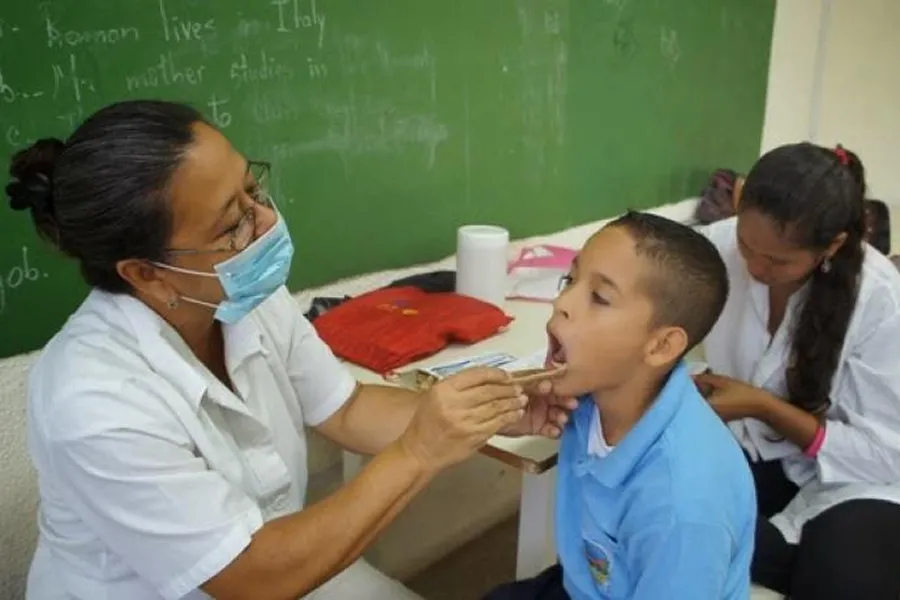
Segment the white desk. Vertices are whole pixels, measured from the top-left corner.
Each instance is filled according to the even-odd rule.
[[[481,452],[520,470],[523,474],[522,493],[520,501],[519,531],[516,570],[517,579],[533,576],[555,561],[552,512],[558,442],[540,437],[530,436],[518,438],[494,436]],[[508,300],[505,310],[515,318],[506,331],[474,345],[468,346],[453,345],[429,359],[408,366],[403,369],[435,364],[486,352],[501,351],[518,356],[526,356],[546,344],[545,326],[551,311],[550,304]],[[348,365],[354,376],[362,383],[387,383],[379,374],[354,365]],[[344,453],[344,472],[345,480],[355,475],[361,466],[361,457],[351,453]]]

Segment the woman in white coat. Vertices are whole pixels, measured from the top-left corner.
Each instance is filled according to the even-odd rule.
[[[731,292],[722,316],[706,340],[705,349],[711,373],[696,378],[715,410],[731,427],[749,457],[755,475],[760,514],[752,572],[753,580],[797,600],[892,599],[900,598],[900,273],[885,257],[864,243],[864,168],[855,154],[840,147],[833,150],[805,143],[776,148],[761,158],[746,178],[735,218],[712,224],[707,232],[722,254],[729,271]]]
[[[442,382],[423,395],[388,387],[359,385],[321,341],[284,288],[293,252],[290,234],[265,189],[267,165],[246,160],[196,111],[180,104],[135,101],[108,106],[87,119],[67,141],[43,139],[13,157],[7,191],[12,209],[29,210],[40,234],[77,262],[93,292],[43,351],[31,375],[28,410],[29,442],[40,488],[39,542],[29,578],[28,599],[64,599],[297,598],[312,591],[316,600],[403,599],[413,594],[356,559],[438,471],[471,455],[495,432],[559,434],[544,399],[527,400],[501,370],[473,370]],[[375,455],[357,477],[323,501],[304,508],[307,480],[305,427],[309,425],[347,449]]]

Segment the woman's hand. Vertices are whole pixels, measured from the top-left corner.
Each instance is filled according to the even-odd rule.
[[[500,369],[476,368],[458,373],[440,381],[423,394],[419,405],[400,441],[404,448],[430,470],[440,470],[466,459],[486,443],[488,439],[504,428],[523,420],[528,399],[521,387],[512,383],[507,372]]]
[[[560,437],[563,429],[568,422],[570,413],[578,407],[577,399],[560,397],[552,394],[552,381],[546,380],[536,384],[532,387],[526,386],[525,392],[529,399],[523,418],[498,432],[502,435],[510,436],[539,435],[553,439]]]
[[[709,373],[694,376],[694,380],[701,393],[707,400],[715,412],[726,422],[748,417],[759,418],[763,412],[770,395],[764,390],[754,387],[737,379]]]

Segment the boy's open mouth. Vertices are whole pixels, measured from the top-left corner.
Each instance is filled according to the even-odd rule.
[[[557,337],[548,328],[548,349],[546,362],[546,366],[551,367],[561,367],[567,365],[567,359],[565,349]]]

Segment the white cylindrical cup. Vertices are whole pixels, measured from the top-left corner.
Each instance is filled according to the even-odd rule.
[[[501,227],[486,225],[466,225],[457,230],[457,254],[456,293],[476,298],[502,308],[505,300],[507,284],[507,256],[509,241],[509,231]]]

